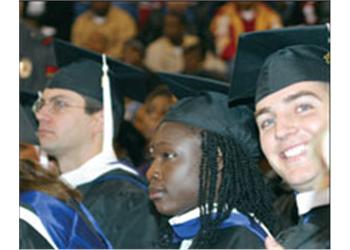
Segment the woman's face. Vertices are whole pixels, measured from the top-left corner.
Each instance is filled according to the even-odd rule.
[[[172,216],[182,214],[194,208],[198,205],[200,163],[202,155],[201,150],[201,140],[198,132],[180,123],[170,122],[165,122],[160,125],[153,138],[151,143],[150,150],[153,160],[152,164],[147,173],[147,178],[149,181],[149,197],[154,203],[158,211],[163,214]]]

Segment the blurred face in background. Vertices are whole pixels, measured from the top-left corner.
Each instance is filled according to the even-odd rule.
[[[101,16],[105,16],[107,15],[109,10],[111,6],[111,2],[109,1],[92,1],[90,4],[90,8],[96,15]]]
[[[176,45],[181,45],[182,43],[182,41],[184,30],[183,24],[182,24],[179,16],[173,14],[169,14],[165,16],[164,23],[164,35],[170,39],[172,43],[173,43]]]
[[[146,139],[150,140],[154,134],[159,124],[166,113],[169,109],[176,101],[174,97],[166,95],[157,95],[147,101],[139,111],[137,115],[140,120],[139,123],[134,125],[142,132]]]
[[[138,49],[132,46],[124,46],[122,59],[123,61],[123,62],[140,67],[143,63],[143,59],[142,54]]]

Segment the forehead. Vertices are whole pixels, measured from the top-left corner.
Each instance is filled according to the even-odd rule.
[[[300,92],[307,92],[319,97],[321,101],[322,100],[329,100],[324,98],[329,95],[329,84],[320,82],[312,81],[303,81],[305,82],[301,82],[293,84],[265,97],[257,103],[256,108],[257,112],[261,109],[267,107],[272,107],[276,105],[278,105],[284,102],[289,97],[295,95]]]
[[[58,96],[71,99],[74,100],[79,100],[83,101],[83,97],[79,94],[77,92],[66,89],[54,88],[46,88],[43,93],[43,98],[48,99]]]
[[[152,140],[152,145],[155,145],[162,142],[172,144],[176,144],[180,142],[187,141],[187,139],[197,139],[199,134],[199,133],[185,125],[180,123],[174,122],[165,122],[161,123],[154,136]]]

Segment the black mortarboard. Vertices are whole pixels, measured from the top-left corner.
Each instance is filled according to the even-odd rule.
[[[252,109],[245,105],[242,105],[231,108],[227,107],[228,96],[221,93],[213,92],[207,91],[209,92],[201,92],[199,95],[191,97],[187,97],[180,100],[168,111],[162,121],[166,121],[177,122],[202,129],[222,135],[222,136],[234,138],[237,143],[241,146],[247,157],[254,159],[258,159],[261,155],[257,130]]]
[[[19,135],[19,142],[22,143],[37,145],[39,144],[39,142],[35,132],[36,132],[35,126],[36,127],[35,123],[28,117],[27,113],[22,106],[23,105],[19,105],[19,122],[20,120],[19,127],[20,132]]]
[[[202,91],[213,91],[222,93],[227,94],[229,90],[229,84],[225,82],[220,81],[202,77],[173,73],[159,72],[158,75],[162,83],[166,84],[176,97],[181,98],[189,96],[193,96],[197,95]]]
[[[148,80],[146,72],[140,69],[106,57],[104,57],[100,54],[84,49],[75,46],[70,43],[56,39],[54,45],[57,63],[60,69],[51,80],[47,84],[47,88],[59,88],[68,89],[103,102],[104,110],[105,125],[110,127],[105,129],[104,137],[108,138],[109,150],[112,150],[111,145],[112,145],[113,129],[118,129],[119,125],[123,118],[124,106],[122,97],[126,96],[142,102],[148,93],[147,87],[145,87]],[[109,121],[110,113],[113,113],[114,126]],[[102,81],[104,86],[110,86],[102,89]],[[108,147],[104,143],[104,148]],[[119,131],[113,131],[116,133]]]
[[[227,106],[228,98],[227,94],[228,90],[228,85],[223,82],[201,77],[170,73],[163,73],[158,73],[163,83],[167,84],[175,96],[180,100],[170,108],[163,118],[162,122],[167,121],[177,122],[213,132],[224,136],[233,137],[242,147],[249,158],[259,158],[261,154],[258,139],[258,134],[252,109],[245,105],[241,105],[231,109]]]
[[[101,101],[102,99],[102,89],[100,84],[96,84],[96,80],[100,81],[102,74],[101,68],[102,62],[102,55],[92,51],[77,47],[69,43],[59,39],[55,39],[54,45],[58,66],[61,68],[79,60],[90,60],[95,62],[99,67],[90,68],[92,72],[85,71],[84,75],[79,74],[74,78],[78,78],[79,82],[71,83],[60,83],[64,88],[68,88],[77,92],[84,94]],[[148,79],[149,81],[148,73],[141,69],[107,57],[107,63],[109,67],[109,75],[112,81],[111,87],[117,87],[123,96],[127,96],[142,103],[150,90]]]
[[[245,103],[254,103],[258,76],[261,68],[268,56],[284,47],[301,44],[308,44],[317,45],[326,49],[329,49],[329,32],[326,25],[318,25],[314,26],[304,26],[292,27],[263,31],[244,33],[240,36],[238,46],[231,82],[229,93],[229,102],[230,106]],[[277,71],[283,68],[281,65]]]
[[[25,127],[21,127],[26,124],[22,122],[23,118],[21,112],[25,113],[25,120],[28,120],[28,123],[32,125],[32,127],[36,129],[37,125],[37,122],[33,111],[32,110],[33,105],[35,101],[36,101],[38,97],[37,93],[30,91],[21,90],[20,93],[20,138],[25,137],[23,133],[28,130],[30,134],[32,132],[31,131]],[[27,136],[30,137],[32,136]]]
[[[276,52],[269,56],[261,68],[257,83],[255,102],[256,103],[268,95],[292,84],[304,81],[318,81],[328,83],[330,83],[329,51],[321,47],[314,45],[296,45],[287,47]]]

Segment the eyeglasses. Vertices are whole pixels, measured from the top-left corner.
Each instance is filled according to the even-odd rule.
[[[63,113],[66,109],[71,108],[80,108],[84,109],[86,108],[82,106],[74,105],[70,104],[58,97],[54,97],[48,101],[45,101],[43,98],[39,97],[35,102],[33,105],[32,109],[34,113],[38,113],[45,105],[48,105],[49,112],[53,114],[58,114]]]

